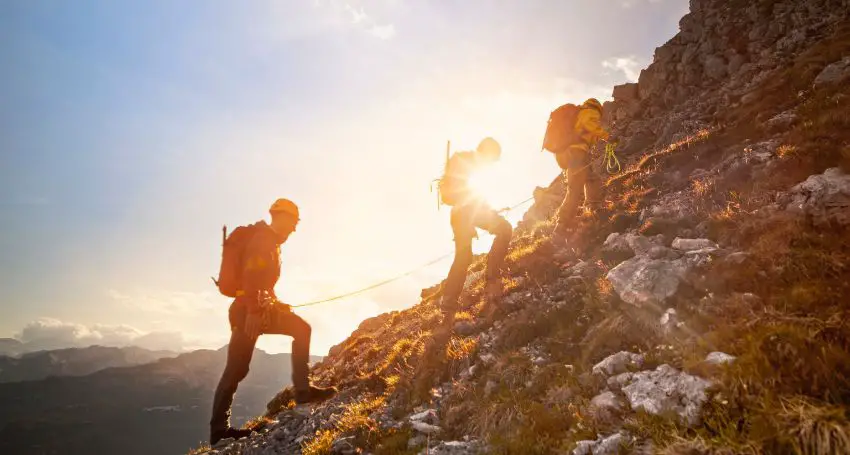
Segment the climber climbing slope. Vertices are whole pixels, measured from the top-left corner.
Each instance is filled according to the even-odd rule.
[[[584,193],[585,205],[591,215],[595,215],[600,208],[603,198],[603,186],[601,178],[591,164],[592,160],[601,153],[597,144],[601,140],[607,140],[610,134],[601,126],[602,104],[592,97],[579,106],[572,104],[565,104],[551,113],[545,135],[543,148],[553,153],[559,166],[567,175],[567,191],[563,201],[557,212],[557,221],[552,238],[554,243],[559,246],[565,242],[574,226],[582,195]]]

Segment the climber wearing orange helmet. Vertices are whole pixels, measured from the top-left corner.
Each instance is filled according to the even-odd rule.
[[[592,213],[599,209],[602,202],[602,191],[603,187],[601,177],[591,168],[591,154],[598,140],[607,140],[610,134],[601,126],[602,104],[596,99],[592,98],[587,100],[581,105],[574,125],[576,141],[563,150],[559,150],[555,154],[557,162],[561,168],[567,172],[567,191],[563,202],[558,210],[558,217],[554,233],[556,239],[565,239],[567,232],[573,227],[583,193],[586,207]]]
[[[210,426],[210,445],[226,438],[241,438],[250,435],[250,430],[233,429],[229,422],[231,407],[238,385],[248,374],[249,366],[257,339],[262,334],[279,334],[292,336],[292,377],[296,402],[305,403],[327,399],[337,391],[333,388],[321,388],[310,385],[308,378],[311,328],[307,322],[293,313],[288,305],[279,302],[274,292],[274,287],[280,276],[280,247],[295,230],[300,218],[298,207],[289,199],[279,199],[270,206],[271,224],[262,220],[248,226],[237,228],[225,242],[225,248],[238,247],[233,257],[238,261],[237,272],[238,290],[232,293],[235,298],[229,309],[231,336],[227,352],[227,362],[214,396]],[[217,283],[222,290],[223,283]]]
[[[477,236],[476,229],[484,229],[495,236],[488,258],[485,276],[487,284],[485,290],[493,311],[492,303],[501,294],[501,270],[512,234],[512,228],[509,222],[470,189],[468,181],[472,173],[479,168],[493,164],[501,158],[501,147],[497,141],[489,137],[482,140],[474,151],[457,152],[447,161],[444,174],[440,181],[440,194],[442,203],[452,206],[450,219],[455,241],[455,257],[443,287],[443,295],[442,306],[447,318],[446,323],[453,321],[458,299],[463,289],[468,269],[473,259],[472,242]]]

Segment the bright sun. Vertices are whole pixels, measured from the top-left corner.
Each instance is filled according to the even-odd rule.
[[[499,169],[495,166],[490,168],[478,170],[470,176],[469,182],[469,186],[475,194],[482,198],[489,204],[493,205],[503,202],[501,197],[504,190],[504,182],[499,173]]]

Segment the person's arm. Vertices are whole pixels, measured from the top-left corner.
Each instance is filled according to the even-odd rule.
[[[242,273],[242,282],[246,298],[247,309],[249,313],[258,313],[260,309],[259,295],[264,291],[273,292],[273,284],[271,279],[272,269],[274,265],[270,263],[270,252],[266,241],[260,234],[252,238],[246,247]]]

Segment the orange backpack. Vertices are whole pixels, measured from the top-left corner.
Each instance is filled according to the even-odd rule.
[[[237,293],[241,290],[242,259],[245,248],[253,236],[255,232],[256,223],[246,226],[238,226],[228,237],[226,225],[222,229],[222,256],[218,278],[212,278],[217,287],[222,295],[233,298],[237,297]]]
[[[551,112],[545,133],[542,149],[554,153],[564,152],[569,146],[579,142],[581,138],[578,132],[575,131],[575,127],[581,107],[574,104],[569,103],[559,107]]]

